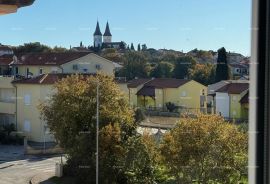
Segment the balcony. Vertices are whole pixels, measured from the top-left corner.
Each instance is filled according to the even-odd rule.
[[[15,108],[15,103],[1,102],[0,103],[0,113],[7,114],[15,114],[16,109]]]

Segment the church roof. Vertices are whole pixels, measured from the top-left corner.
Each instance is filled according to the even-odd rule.
[[[111,34],[108,22],[107,21],[105,32],[103,36],[112,36],[112,34]]]
[[[97,22],[96,29],[94,33],[94,35],[102,36],[102,34],[100,30],[99,24],[98,20]]]

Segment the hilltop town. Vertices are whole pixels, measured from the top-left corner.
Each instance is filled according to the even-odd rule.
[[[121,131],[134,132],[130,125],[122,126],[124,120],[132,125],[133,114],[126,109],[130,109],[135,112],[136,125],[134,136],[138,134],[144,135],[145,130],[155,137],[155,141],[160,142],[164,134],[176,126],[180,116],[184,122],[196,118],[209,119],[209,126],[215,121],[225,123],[247,125],[249,105],[249,58],[238,53],[228,52],[222,47],[216,51],[207,51],[195,49],[185,53],[180,51],[161,49],[148,48],[145,43],[136,46],[127,44],[123,41],[114,42],[108,21],[103,34],[98,21],[93,34],[93,43],[86,46],[81,42],[78,46],[68,48],[58,47],[51,48],[38,42],[15,46],[0,45],[0,126],[5,127],[3,131],[4,138],[0,140],[2,144],[24,142],[26,154],[63,153],[62,148],[55,146],[59,138],[67,150],[78,141],[87,142],[84,136],[80,141],[80,135],[93,129],[93,124],[97,119],[97,115],[93,113],[98,102],[98,96],[93,101],[94,95],[98,95],[100,89],[101,107],[101,123],[112,123],[119,127],[110,126],[106,131],[112,131],[116,134]],[[107,137],[103,139],[116,141],[111,144],[120,144],[118,138]],[[69,139],[75,142],[65,142],[66,133],[70,135]],[[90,125],[80,124],[82,120],[93,123]],[[55,107],[46,106],[50,101]],[[71,127],[61,122],[71,123]],[[77,128],[73,124],[80,122]],[[103,135],[112,135],[102,131]],[[13,129],[8,133],[7,127]],[[54,118],[60,118],[57,123]],[[60,130],[56,127],[61,124]],[[208,127],[207,132],[213,128]],[[125,145],[132,144],[127,141]],[[54,107],[56,111],[51,111]],[[75,128],[78,132],[74,133]],[[55,132],[61,133],[56,135]]]

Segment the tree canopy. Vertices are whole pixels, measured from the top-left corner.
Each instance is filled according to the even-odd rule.
[[[66,48],[54,46],[56,47],[52,48],[49,46],[42,44],[41,44],[38,42],[34,42],[32,43],[26,43],[23,45],[18,46],[16,47],[12,47],[13,50],[15,54],[32,53],[37,53],[54,52],[66,52],[67,50]]]
[[[236,125],[226,122],[222,117],[214,115],[205,115],[199,114],[194,117],[187,116],[180,119],[179,123],[170,131],[165,134],[160,147],[162,158],[164,163],[168,169],[170,174],[175,177],[178,184],[197,182],[202,184],[219,183],[234,184],[241,180],[241,177],[247,173],[246,167],[247,165],[247,149],[248,145],[247,141],[247,133],[240,131]]]
[[[122,76],[128,77],[126,78],[129,79],[133,79],[136,77],[138,77],[143,78],[148,76],[149,69],[148,68],[146,57],[142,54],[137,52],[128,52],[124,55],[123,60],[124,66],[120,72]]]
[[[96,149],[96,89],[99,84],[99,100],[100,104],[99,109],[99,133],[99,181],[104,184],[117,183],[127,184],[132,183],[153,183],[155,178],[154,173],[155,169],[152,154],[148,149],[144,143],[147,140],[147,145],[152,141],[145,138],[137,135],[136,130],[137,127],[134,118],[134,112],[129,107],[128,103],[115,83],[113,78],[98,74],[99,75],[86,77],[85,75],[73,75],[59,81],[54,87],[56,93],[53,94],[49,100],[40,105],[43,119],[48,125],[55,138],[64,149],[68,157],[66,168],[72,176],[76,177],[78,183],[95,183],[95,167],[96,163],[95,159]]]
[[[51,99],[41,106],[42,115],[56,139],[65,150],[69,157],[68,163],[73,166],[75,174],[77,174],[79,179],[83,181],[87,181],[91,183],[95,177],[95,172],[96,119],[96,89],[98,80],[100,91],[99,97],[100,105],[99,107],[100,113],[99,123],[100,127],[100,168],[101,176],[100,181],[106,184],[108,179],[114,181],[118,178],[115,176],[123,174],[118,168],[122,163],[122,159],[125,153],[125,146],[130,136],[135,135],[135,125],[133,117],[133,112],[129,107],[126,99],[121,96],[120,90],[114,82],[112,78],[101,75],[87,77],[78,75],[74,75],[66,78],[58,82],[55,86],[56,93],[52,95]]]
[[[202,84],[207,85],[215,83],[215,69],[214,65],[208,64],[196,64],[194,68],[195,69],[190,69],[189,72],[190,79],[192,79]]]
[[[230,78],[229,67],[227,61],[227,53],[225,48],[223,47],[218,50],[218,54],[216,70],[216,74],[215,81],[218,82],[222,80],[229,80]]]
[[[194,69],[194,67],[196,63],[196,61],[191,57],[179,57],[175,62],[174,73],[174,77],[179,79],[183,79],[188,78],[189,70],[190,69]]]
[[[173,73],[174,65],[168,62],[161,62],[157,64],[157,65],[152,71],[150,75],[153,77],[158,78],[169,78],[173,76]]]

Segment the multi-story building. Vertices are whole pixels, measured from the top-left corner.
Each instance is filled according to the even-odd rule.
[[[166,103],[171,102],[176,106],[180,108],[187,109],[200,109],[206,107],[206,103],[207,87],[193,80],[165,78],[157,78],[153,79],[135,79],[131,81],[127,84],[128,90],[129,88],[128,94],[130,105],[136,107],[141,107],[153,109],[157,109],[166,110]]]
[[[105,74],[114,75],[114,66],[113,62],[90,52],[67,52],[63,53],[46,53],[30,54],[26,54],[14,57],[13,61],[11,64],[13,72],[12,73],[19,76],[23,76],[30,77],[37,76],[42,74],[51,73],[96,73],[97,71],[101,71],[107,73]]]
[[[6,67],[9,68],[9,75],[0,75],[0,124],[7,124],[14,123],[18,132],[25,136],[30,140],[40,142],[45,141],[52,141],[53,139],[52,134],[47,134],[46,122],[42,121],[38,107],[40,103],[48,98],[53,92],[52,87],[55,82],[68,75],[76,73],[85,74],[94,74],[98,72],[111,76],[114,76],[115,65],[111,61],[92,53],[68,52],[64,53],[49,53],[27,54],[13,57],[13,59],[5,62]]]
[[[217,89],[215,91],[213,97],[213,102],[215,109],[215,113],[216,113],[222,116],[227,119],[246,120],[248,119],[248,99],[249,83],[245,81],[227,81]]]

